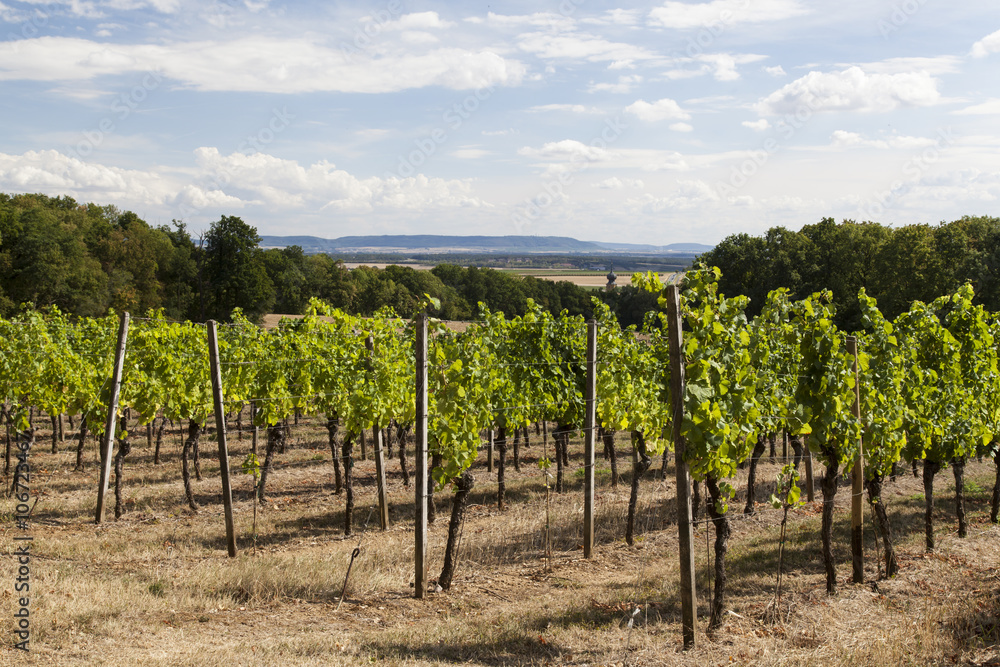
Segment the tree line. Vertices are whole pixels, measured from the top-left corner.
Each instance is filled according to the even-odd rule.
[[[696,261],[721,268],[720,291],[729,296],[744,295],[752,298],[747,311],[748,318],[759,314],[770,291],[784,286],[797,301],[826,288],[833,292],[837,327],[852,331],[862,329],[862,310],[856,296],[861,288],[878,300],[880,309],[890,320],[909,309],[914,300],[928,303],[968,282],[975,287],[976,302],[995,312],[1000,310],[1000,217],[967,216],[937,225],[919,224],[893,227],[873,222],[837,221],[828,217],[797,232],[775,226],[759,237],[739,233],[728,237]]]
[[[227,320],[238,306],[249,319],[257,322],[265,313],[301,314],[313,296],[349,313],[368,316],[387,305],[406,318],[418,311],[426,293],[441,302],[432,314],[443,319],[472,319],[480,302],[510,317],[525,315],[529,297],[551,314],[592,315],[591,291],[567,282],[553,282],[491,269],[442,264],[427,272],[403,266],[349,268],[325,254],[306,255],[300,247],[261,249],[258,231],[236,216],[223,216],[201,234],[193,234],[181,220],[167,225],[152,226],[130,211],[123,211],[112,205],[81,204],[70,197],[0,193],[0,316],[10,317],[26,302],[39,308],[54,305],[71,315],[97,317],[111,310],[139,313],[162,308],[166,317],[178,320]],[[645,312],[655,307],[655,299],[629,285],[604,296],[624,323],[641,323]]]

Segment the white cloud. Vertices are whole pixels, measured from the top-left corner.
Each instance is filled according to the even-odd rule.
[[[451,154],[455,157],[461,159],[479,159],[492,154],[491,151],[474,147],[464,147],[464,146],[454,150]]]
[[[762,69],[768,74],[775,77],[782,77],[787,75],[785,71],[782,66],[778,65],[779,66],[766,66]]]
[[[426,12],[412,13],[403,15],[398,19],[394,21],[388,22],[384,25],[384,30],[413,30],[442,29],[454,26],[454,23],[441,19],[437,12],[431,11]]]
[[[659,57],[654,53],[640,46],[619,42],[612,42],[598,36],[582,33],[553,34],[548,32],[534,32],[521,35],[518,40],[518,46],[523,50],[544,59],[556,59],[583,60],[592,62],[607,61],[626,61],[647,60]]]
[[[992,53],[1000,52],[1000,30],[996,31],[974,43],[971,51],[971,55],[977,58],[985,57]]]
[[[597,188],[601,189],[616,190],[621,190],[626,188],[639,189],[644,188],[644,181],[637,179],[621,179],[617,177],[611,177],[595,184]]]
[[[694,130],[693,126],[687,123],[680,122],[669,125],[669,129],[673,131],[680,132],[690,132]]]
[[[929,57],[897,57],[874,62],[849,64],[841,65],[846,68],[854,64],[869,73],[886,74],[901,74],[922,72],[934,75],[956,73],[961,71],[963,62],[962,58],[950,55]]]
[[[1000,98],[993,98],[981,103],[970,106],[963,109],[952,112],[957,115],[993,115],[1000,114]]]
[[[666,210],[687,210],[702,206],[719,200],[719,196],[709,184],[701,180],[678,180],[676,189],[665,197],[658,197],[648,193],[636,198],[627,199],[626,205],[630,208],[649,215],[659,214]]]
[[[617,83],[609,83],[605,82],[599,83],[589,83],[587,90],[588,93],[600,93],[623,94],[630,92],[635,86],[643,81],[642,75],[630,75],[628,76],[620,76]]]
[[[499,15],[489,11],[486,22],[499,27],[514,27],[529,26],[557,30],[565,30],[574,28],[575,22],[572,18],[558,13],[548,12],[538,12],[528,15]]]
[[[484,136],[503,136],[519,134],[518,130],[512,128],[508,128],[503,130],[487,131],[485,130],[480,133]]]
[[[560,141],[544,143],[541,148],[523,147],[517,151],[518,155],[551,162],[587,162],[602,161],[608,159],[610,153],[605,149],[589,146],[579,141],[566,139]]]
[[[690,115],[681,108],[677,102],[669,98],[664,98],[652,103],[647,102],[641,99],[625,107],[624,111],[637,117],[641,120],[649,122],[668,120],[690,120]]]
[[[203,177],[214,182],[228,182],[226,189],[237,194],[244,193],[272,208],[310,209],[321,208],[364,212],[380,208],[402,208],[409,209],[463,206],[485,206],[485,202],[473,196],[469,181],[429,178],[422,175],[409,178],[375,177],[361,179],[324,160],[305,167],[296,162],[261,153],[249,155],[237,153],[224,156],[214,147],[203,147],[195,150],[195,158]]]
[[[0,190],[17,191],[37,191],[56,194],[69,194],[75,197],[92,198],[107,201],[123,201],[150,204],[162,204],[169,198],[171,189],[163,175],[148,171],[130,170],[90,163],[63,154],[53,150],[27,151],[22,155],[11,155],[0,153]]]
[[[98,29],[95,32],[95,36],[100,37],[111,37],[115,31],[124,30],[126,26],[116,23],[102,23],[97,26]]]
[[[675,29],[687,29],[711,26],[729,26],[741,23],[760,23],[781,21],[808,13],[807,9],[797,0],[756,0],[752,3],[745,0],[717,0],[690,3],[673,0],[669,0],[661,6],[651,10],[648,19],[650,24]]]
[[[380,177],[359,178],[323,160],[308,166],[262,153],[221,155],[215,147],[202,147],[194,151],[194,167],[179,169],[157,167],[150,170],[132,170],[92,163],[54,151],[30,151],[20,155],[0,154],[0,190],[42,192],[57,195],[69,195],[82,201],[113,202],[120,206],[155,207],[163,215],[176,215],[178,209],[243,208],[252,205],[308,213],[327,208],[365,212],[380,209],[405,209],[409,210],[491,206],[472,193],[469,180],[449,180],[418,175],[410,178]]]
[[[937,87],[938,81],[925,72],[916,72],[893,74],[869,74],[855,66],[839,72],[825,73],[814,71],[788,84],[757,103],[755,108],[761,116],[788,114],[807,109],[813,112],[828,111],[885,112],[902,107],[917,107],[934,105],[941,100]]]
[[[924,137],[918,137],[894,135],[884,139],[868,139],[857,133],[837,129],[831,136],[831,145],[837,148],[866,147],[884,149],[894,148],[899,149],[918,149],[937,145],[938,140]]]
[[[530,107],[528,112],[547,112],[551,111],[564,112],[569,112],[579,114],[598,115],[603,113],[598,107],[589,107],[579,104],[549,104]]]
[[[171,43],[163,44],[104,44],[76,38],[49,37],[0,43],[0,80],[29,79],[39,81],[89,80],[102,75],[157,71],[187,87],[203,91],[230,91],[288,93],[325,91],[367,93],[378,93],[433,86],[469,90],[494,85],[518,85],[525,74],[524,65],[487,50],[476,52],[455,48],[441,48],[418,53],[395,50],[368,57],[349,58],[337,48],[328,47],[305,38],[287,39],[247,36],[224,42]]]
[[[695,67],[677,67],[667,71],[663,74],[671,80],[691,78],[712,73],[717,81],[732,81],[741,78],[736,66],[762,61],[768,56],[756,54],[743,54],[715,53],[713,54],[701,54],[694,57],[676,58],[674,62],[681,65],[694,63]]]
[[[771,127],[770,122],[766,118],[762,118],[755,121],[743,121],[742,124],[743,126],[758,132],[765,131]]]
[[[581,23],[597,25],[619,25],[630,26],[638,24],[643,10],[635,9],[627,9],[617,8],[615,9],[607,10],[599,17],[589,17],[581,19]]]

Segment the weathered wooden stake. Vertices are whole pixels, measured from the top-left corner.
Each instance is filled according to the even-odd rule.
[[[207,324],[208,330],[208,340],[214,408],[216,421],[216,435],[218,443],[220,471],[222,482],[222,491],[229,557],[235,557],[237,553],[235,537],[227,439],[225,407],[223,398],[221,369],[219,361],[217,334],[217,326],[215,320],[209,320]]]
[[[684,413],[684,363],[682,333],[682,318],[679,306],[679,286],[671,285],[666,289],[671,375],[672,417],[675,459],[681,581],[680,586],[682,614],[683,643],[686,650],[695,647],[696,601],[692,514],[690,492],[691,486],[688,468],[685,458],[686,443],[681,433]]]
[[[494,471],[494,461],[495,457],[494,448],[494,431],[491,426],[487,431],[488,435],[487,452],[487,471],[491,473]]]
[[[427,424],[428,410],[427,391],[428,387],[427,378],[427,314],[420,314],[417,318],[415,349],[416,364],[415,391],[415,525],[415,566],[414,589],[415,598],[425,598],[427,587],[427,528],[428,524],[427,491],[428,476],[427,463]]]
[[[374,447],[377,488],[377,495],[380,525],[383,531],[387,530],[389,525],[389,506],[387,490],[385,462],[383,448],[383,434],[379,424],[375,423],[372,428],[373,448]],[[372,358],[374,353],[374,340],[372,336],[368,336],[366,340],[366,346],[369,353],[368,368],[370,375],[374,372],[373,362]]]
[[[806,480],[806,486],[807,502],[815,502],[813,466],[813,459],[811,450],[807,444],[803,443],[804,451],[805,470]]]
[[[105,501],[112,464],[111,450],[114,438],[123,367],[129,323],[129,315],[126,311],[121,314],[115,359],[111,381],[111,391],[104,436],[101,445],[101,466],[96,510],[95,515],[95,523],[100,524],[103,519]]]
[[[584,558],[592,558],[594,544],[594,509],[596,418],[596,364],[597,342],[597,324],[594,319],[587,322],[587,344],[585,402],[585,429],[584,526]]]
[[[864,583],[863,512],[863,489],[864,481],[863,458],[863,437],[858,442],[858,450],[854,463],[852,477],[852,534],[851,541],[852,547],[853,583]],[[858,362],[857,337],[849,336],[846,341],[847,352],[853,356],[853,370],[855,377],[855,396],[852,410],[855,417],[860,420],[860,386]]]

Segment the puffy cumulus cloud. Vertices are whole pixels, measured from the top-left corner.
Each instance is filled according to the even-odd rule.
[[[245,202],[239,198],[227,194],[220,189],[195,185],[186,185],[176,194],[171,203],[185,210],[199,210],[211,208],[234,208],[243,209],[246,205],[261,202]]]
[[[454,23],[441,19],[437,12],[431,11],[426,12],[412,13],[403,15],[397,20],[386,23],[384,29],[387,30],[415,30],[442,29],[454,26]]]
[[[678,180],[676,189],[665,196],[656,196],[652,194],[646,193],[639,197],[630,198],[626,200],[626,206],[630,209],[649,215],[659,214],[667,210],[689,210],[719,201],[719,196],[709,184],[701,180]]]
[[[712,54],[700,54],[696,56],[676,58],[673,62],[679,66],[664,72],[664,76],[671,80],[691,78],[711,74],[718,81],[732,81],[740,79],[738,66],[761,61],[767,58],[767,56],[756,54],[743,54],[716,53]]]
[[[778,77],[782,77],[787,75],[785,71],[782,66],[778,65],[779,66],[764,66],[763,71],[771,76]]]
[[[672,131],[681,132],[692,132],[694,128],[691,124],[682,122],[670,124],[669,127]]]
[[[745,23],[763,23],[780,21],[806,14],[810,11],[797,0],[756,0],[752,2],[745,0],[715,0],[692,3],[675,0],[669,0],[661,6],[653,9],[648,14],[648,23],[654,26],[684,30],[716,25],[727,26]]]
[[[280,39],[256,36],[222,41],[160,44],[105,44],[77,38],[45,37],[0,44],[0,80],[31,80],[52,81],[89,80],[98,76],[149,71],[158,71],[185,86],[204,91],[295,93],[324,91],[366,93],[380,93],[432,86],[464,90],[497,85],[519,85],[525,73],[525,65],[487,50],[473,51],[457,48],[436,48],[421,52],[408,52],[399,44],[373,58],[362,54],[351,55],[309,39]]]
[[[882,149],[918,149],[938,145],[938,139],[919,137],[895,135],[884,139],[869,139],[857,133],[837,129],[831,136],[831,146],[839,148],[864,147]]]
[[[684,111],[674,99],[664,98],[652,103],[640,99],[624,108],[625,113],[633,115],[644,121],[653,122],[668,120],[690,120],[690,114]]]
[[[605,161],[611,156],[607,149],[587,145],[579,141],[567,139],[562,141],[544,143],[541,148],[523,147],[517,151],[518,155],[548,162],[592,162]]]
[[[463,207],[490,208],[490,204],[474,195],[470,180],[450,180],[419,175],[409,178],[384,177],[359,178],[324,161],[307,166],[261,153],[222,155],[215,147],[201,147],[194,152],[194,166],[175,169],[161,167],[146,171],[125,169],[87,162],[53,151],[30,151],[21,155],[0,154],[0,190],[40,192],[56,195],[69,195],[82,201],[113,201],[122,206],[152,209],[159,215],[187,215],[208,209],[244,209],[257,206],[293,213],[309,213],[331,208],[351,212],[405,209],[409,211],[434,210]]]
[[[91,163],[51,150],[29,151],[21,155],[0,154],[0,190],[17,191],[36,191],[53,194],[67,194],[85,199],[148,204],[162,204],[170,197],[176,181],[168,176],[148,171],[122,169]]]
[[[760,132],[770,129],[771,125],[767,119],[763,118],[755,121],[743,121],[741,125],[755,131]]]
[[[755,107],[760,115],[765,116],[795,113],[804,108],[813,112],[828,111],[886,112],[902,107],[918,107],[934,105],[942,100],[937,88],[938,81],[925,71],[894,74],[867,73],[859,67],[855,66],[842,71],[826,73],[814,71],[790,83],[759,101]]]
[[[366,212],[381,208],[400,208],[409,209],[461,207],[484,207],[490,205],[473,195],[470,181],[431,178],[421,175],[408,178],[386,177],[359,178],[324,160],[308,166],[262,153],[221,155],[215,147],[203,147],[194,151],[202,181],[223,184],[225,190],[274,208],[306,209],[310,210],[331,208],[344,211]]]
[[[977,58],[985,57],[993,53],[1000,52],[1000,30],[996,31],[974,43],[971,50],[971,55]]]

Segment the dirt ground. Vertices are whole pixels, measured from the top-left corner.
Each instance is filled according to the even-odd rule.
[[[497,511],[495,474],[486,471],[484,454],[474,468],[476,483],[462,532],[458,570],[451,589],[413,598],[413,490],[404,486],[398,457],[388,461],[391,525],[384,533],[377,524],[373,460],[356,462],[355,535],[343,536],[344,499],[334,492],[332,460],[325,429],[307,420],[297,426],[268,483],[269,502],[258,510],[256,553],[252,537],[251,477],[234,478],[239,556],[227,559],[215,444],[208,436],[201,441],[202,482],[195,482],[196,513],[187,509],[181,484],[178,429],[167,430],[161,465],[154,465],[144,437],[137,437],[123,476],[126,514],[115,521],[113,496],[103,524],[93,524],[97,484],[96,445],[88,440],[86,470],[74,473],[75,444],[67,439],[53,456],[46,431],[40,430],[31,455],[31,494],[40,498],[31,518],[31,653],[12,649],[15,577],[13,500],[4,500],[0,532],[5,555],[0,572],[3,637],[0,664],[23,665],[351,665],[381,663],[393,665],[1000,665],[1000,529],[989,522],[989,499],[995,472],[992,462],[970,462],[966,472],[970,536],[957,538],[950,469],[937,476],[935,524],[938,549],[930,555],[923,548],[923,486],[906,468],[884,491],[903,570],[893,580],[880,579],[870,509],[865,512],[866,582],[850,584],[850,486],[842,484],[834,516],[839,588],[835,596],[826,595],[819,536],[819,501],[791,512],[786,536],[780,619],[773,614],[781,513],[759,501],[754,515],[743,515],[746,471],[737,478],[739,493],[730,510],[734,530],[727,559],[729,593],[726,626],[713,637],[706,636],[713,532],[702,516],[695,533],[699,617],[696,648],[682,652],[673,468],[659,481],[659,460],[640,482],[635,546],[624,544],[631,461],[627,437],[618,442],[619,486],[611,487],[609,461],[598,457],[596,556],[582,558],[582,442],[573,440],[564,494],[547,493],[538,460],[545,452],[538,436],[522,452],[520,473],[507,461],[508,510]],[[430,577],[440,573],[450,507],[450,492],[436,494],[437,519],[430,529]],[[781,457],[773,463],[766,456],[758,472],[758,501],[771,493]],[[251,443],[248,435],[231,434],[231,466],[236,472]],[[358,549],[342,604],[341,595],[354,548]],[[553,558],[546,559],[546,524]]]

